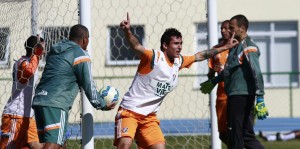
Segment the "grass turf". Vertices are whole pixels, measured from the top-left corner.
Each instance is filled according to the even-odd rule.
[[[210,140],[210,136],[166,136],[165,138],[167,143],[166,148],[169,149],[209,149]],[[280,141],[268,142],[258,138],[260,142],[264,145],[266,149],[295,149],[300,147],[300,139],[298,139],[287,141]],[[94,139],[95,149],[114,149],[113,145],[113,139]],[[68,140],[67,145],[67,149],[80,149],[81,145],[80,140]],[[136,144],[132,145],[132,149],[137,149]],[[222,144],[222,149],[226,149],[226,145]]]

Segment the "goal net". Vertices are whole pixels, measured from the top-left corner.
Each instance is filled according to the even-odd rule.
[[[98,88],[99,89],[106,85],[111,85],[117,88],[120,94],[120,100],[129,88],[135,74],[139,60],[135,54],[130,49],[122,31],[119,27],[120,22],[126,18],[127,11],[131,17],[132,31],[143,45],[148,48],[160,49],[160,37],[166,28],[174,27],[181,31],[183,38],[183,47],[182,54],[185,55],[193,54],[201,50],[207,49],[206,0],[146,0],[142,1],[138,0],[93,0],[91,6],[91,23],[90,38],[92,46],[91,50],[93,76]],[[79,23],[80,18],[79,14],[78,1],[70,0],[5,0],[0,2],[0,90],[0,111],[2,111],[7,101],[11,95],[12,81],[12,66],[15,60],[26,53],[23,44],[28,37],[33,34],[39,34],[45,39],[47,50],[49,50],[50,46],[60,40],[68,37],[68,33],[71,26]],[[166,137],[167,148],[209,148],[210,140],[209,113],[208,96],[203,94],[199,90],[199,83],[206,80],[207,66],[207,62],[204,61],[193,64],[190,69],[183,69],[180,73],[178,86],[164,100],[157,114],[161,122],[161,127],[163,132]],[[94,110],[94,128],[95,148],[114,148],[112,144],[114,132],[114,118],[118,108],[111,111],[98,111]],[[81,144],[81,97],[79,93],[69,114],[68,137],[67,148],[80,148]],[[39,73],[41,76],[45,63],[46,53],[41,60],[39,68]]]

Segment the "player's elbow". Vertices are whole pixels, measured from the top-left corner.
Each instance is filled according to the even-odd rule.
[[[19,72],[21,71],[19,71],[17,75],[18,80],[21,84],[25,84],[29,81],[27,80],[31,80],[30,79],[33,75],[33,73],[24,71]]]

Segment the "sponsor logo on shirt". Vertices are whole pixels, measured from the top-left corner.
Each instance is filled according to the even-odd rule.
[[[35,94],[38,95],[44,95],[45,96],[49,93],[47,91],[43,90]]]
[[[128,127],[124,127],[122,130],[122,133],[128,133]]]
[[[155,90],[154,94],[157,96],[162,97],[166,95],[168,93],[173,89],[173,86],[166,82],[162,82],[154,80],[155,81],[151,81],[153,82],[151,83]]]

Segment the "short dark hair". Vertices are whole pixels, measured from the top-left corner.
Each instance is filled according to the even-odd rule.
[[[221,25],[225,23],[230,23],[230,20],[224,20],[221,24]]]
[[[72,26],[70,30],[69,39],[70,40],[79,40],[83,38],[85,36],[89,36],[89,32],[87,28],[84,26],[80,24],[78,24],[73,26]]]
[[[169,44],[171,40],[172,35],[173,36],[177,37],[182,38],[182,35],[181,34],[177,29],[173,28],[170,28],[166,29],[162,36],[160,41],[161,43],[160,49],[163,50],[163,43]]]
[[[42,42],[44,42],[44,39],[40,37],[32,35],[33,36],[31,36],[25,41],[24,46],[25,48],[27,53],[32,53],[32,51],[34,48],[36,46]]]
[[[245,26],[245,29],[248,30],[249,23],[248,20],[244,15],[240,14],[235,16],[234,16],[229,20],[233,20],[236,19],[237,20],[237,24],[239,27],[244,26]]]

